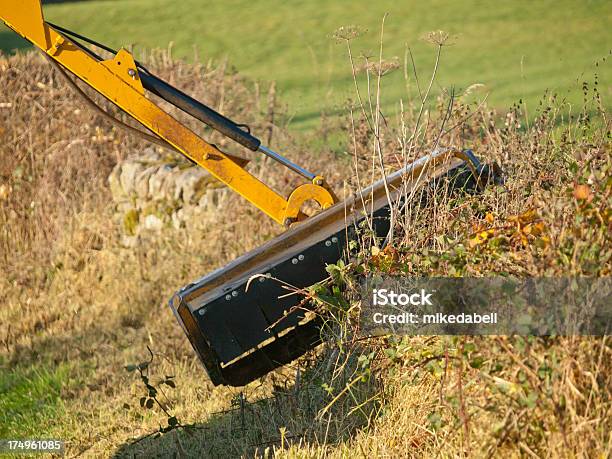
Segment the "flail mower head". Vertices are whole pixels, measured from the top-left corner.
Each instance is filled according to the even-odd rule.
[[[384,241],[390,229],[391,206],[418,187],[446,175],[451,177],[453,186],[480,188],[491,178],[499,179],[487,166],[482,166],[471,151],[458,152],[450,150],[433,153],[391,175],[380,181],[349,199],[339,203],[299,224],[267,243],[178,291],[170,301],[170,305],[215,385],[242,386],[278,367],[292,361],[321,343],[321,317],[310,313],[302,295],[289,293],[284,284],[299,290],[304,289],[328,278],[326,265],[335,263],[348,253],[348,241],[358,239],[358,228],[367,216],[376,237]]]

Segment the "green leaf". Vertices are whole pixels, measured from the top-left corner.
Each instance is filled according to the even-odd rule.
[[[395,348],[386,348],[385,350],[384,348],[384,353],[389,359],[394,360],[397,358],[397,349]]]
[[[489,372],[493,373],[500,372],[502,369],[503,371],[503,366],[501,363],[497,362],[496,362],[491,369],[491,371]]]
[[[471,367],[477,369],[481,368],[484,362],[484,358],[481,356],[477,356],[473,358],[469,363]]]
[[[525,403],[527,407],[527,408],[532,409],[536,407],[536,402],[537,404],[538,397],[537,393],[535,391],[531,392],[530,392],[526,398]]]
[[[538,372],[537,372],[540,379],[545,379],[548,375],[552,374],[552,369],[545,363],[538,368]]]
[[[431,429],[435,431],[440,429],[442,426],[442,420],[441,415],[437,412],[433,412],[429,414],[427,418],[430,425]]]

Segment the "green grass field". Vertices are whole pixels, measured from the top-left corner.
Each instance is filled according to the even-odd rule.
[[[263,0],[255,2],[244,0],[212,1],[126,0],[73,2],[45,5],[44,10],[47,19],[115,47],[133,44],[139,49],[167,46],[172,41],[176,56],[192,59],[197,48],[201,60],[226,58],[239,72],[255,79],[277,82],[293,116],[292,127],[297,130],[307,130],[319,124],[321,111],[332,113],[340,111],[348,98],[354,95],[346,48],[332,39],[333,32],[340,26],[355,24],[367,28],[367,33],[353,42],[355,54],[365,53],[377,59],[381,22],[385,11],[389,13],[385,26],[384,55],[389,58],[396,56],[403,62],[407,45],[412,50],[421,80],[426,80],[433,64],[434,48],[419,38],[428,31],[441,29],[457,36],[454,45],[445,49],[436,90],[453,85],[459,90],[475,83],[485,84],[479,96],[489,93],[488,101],[493,107],[506,108],[521,98],[532,108],[548,88],[576,103],[581,100],[580,89],[583,79],[592,79],[595,72],[599,73],[601,91],[611,92],[608,63],[596,69],[595,62],[608,55],[612,46],[612,3],[604,1],[580,1],[501,2],[486,7],[476,0],[456,2],[444,0],[395,2],[388,0],[373,2],[362,0],[325,2],[321,0],[306,2]],[[407,96],[403,73],[399,70],[383,79],[383,103],[388,116],[397,111],[398,101]],[[0,34],[0,49],[5,51],[25,46],[11,32],[2,30]]]
[[[69,372],[67,366],[61,365],[50,369],[40,366],[34,366],[28,369],[21,369],[0,374],[0,437],[6,438],[18,431],[24,435],[34,435],[42,429],[46,428],[56,419],[64,413],[63,404],[60,398],[60,391],[63,386],[67,387]]]

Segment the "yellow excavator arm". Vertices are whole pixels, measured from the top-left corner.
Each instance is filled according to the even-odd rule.
[[[54,62],[74,75],[115,104],[171,147],[202,167],[280,224],[287,226],[306,217],[299,210],[305,202],[315,200],[324,210],[335,203],[335,197],[325,184],[323,178],[307,171],[266,147],[256,138],[240,126],[156,77],[134,60],[130,52],[122,48],[110,59],[104,60],[75,40],[71,39],[63,28],[44,22],[40,0],[1,0],[0,5],[0,17],[6,25],[35,45]],[[287,200],[243,168],[243,165],[204,140],[157,105],[146,96],[147,91],[156,94],[252,150],[262,152],[307,178],[310,182],[296,188]]]

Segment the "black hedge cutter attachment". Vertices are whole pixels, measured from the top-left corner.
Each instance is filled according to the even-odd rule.
[[[296,358],[320,342],[320,319],[297,306],[303,301],[298,295],[288,295],[277,280],[298,288],[308,287],[327,278],[326,265],[337,262],[344,254],[349,241],[356,239],[358,226],[367,217],[376,236],[384,239],[389,231],[391,206],[413,189],[445,175],[460,175],[467,168],[472,176],[472,185],[480,189],[493,174],[468,151],[442,150],[431,153],[340,203],[322,176],[310,172],[262,144],[244,125],[238,124],[157,77],[123,48],[117,51],[77,33],[45,21],[39,0],[3,0],[0,4],[0,17],[6,25],[28,40],[43,53],[87,104],[121,127],[156,144],[182,154],[192,162],[206,169],[215,177],[287,229],[285,233],[237,259],[228,265],[179,290],[171,300],[171,307],[208,372],[214,384],[243,385]],[[255,153],[267,156],[303,177],[305,181],[285,198],[244,169],[249,161],[226,153],[206,141],[156,103],[157,98],[164,100]],[[146,131],[124,123],[103,110],[83,91],[72,76],[96,91],[124,111]],[[305,215],[301,209],[309,201],[315,201],[322,210],[313,216]],[[93,45],[108,55],[103,58],[85,44]]]
[[[471,151],[442,150],[431,154],[390,175],[346,200],[338,203],[301,223],[260,247],[242,256],[225,266],[182,288],[170,301],[170,305],[207,370],[213,383],[235,386],[242,386],[278,367],[290,362],[321,343],[321,317],[307,312],[301,295],[289,295],[285,285],[302,290],[328,278],[326,266],[334,263],[348,254],[349,241],[359,239],[358,230],[367,217],[375,237],[384,241],[390,230],[391,207],[425,183],[429,183],[448,175],[452,187],[482,189],[491,179],[500,184],[501,179],[496,170],[482,165]]]

